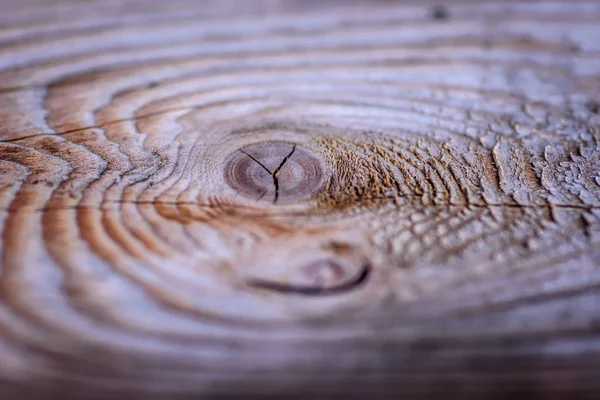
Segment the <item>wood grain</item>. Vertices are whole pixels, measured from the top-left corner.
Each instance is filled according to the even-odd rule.
[[[285,0],[219,1],[0,1],[0,399],[188,399],[225,397],[346,398],[596,398],[600,389],[600,1],[315,1]]]

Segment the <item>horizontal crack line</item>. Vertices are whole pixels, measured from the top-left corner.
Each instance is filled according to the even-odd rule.
[[[199,106],[189,106],[187,107],[178,107],[168,108],[135,117],[119,119],[96,125],[92,125],[79,128],[56,132],[47,132],[28,135],[12,139],[8,139],[0,140],[0,143],[10,143],[32,138],[48,136],[61,136],[73,133],[76,133],[94,129],[100,129],[112,125],[125,122],[132,122],[170,113],[180,111],[193,110]]]
[[[31,212],[40,212],[60,210],[83,209],[92,209],[110,211],[112,208],[101,208],[108,207],[113,204],[157,205],[184,206],[194,206],[203,208],[229,210],[233,209],[244,210],[251,210],[250,206],[246,204],[241,204],[203,203],[191,201],[156,201],[150,200],[146,201],[142,200],[106,200],[102,204],[96,205],[73,205],[61,207],[45,207],[32,209],[28,210],[24,207],[10,207],[0,208],[0,211],[11,212],[20,212],[24,210]],[[600,205],[555,204],[537,205],[524,205],[509,203],[491,203],[487,204],[479,203],[459,203],[415,204],[408,203],[395,205],[398,209],[411,208],[419,210],[438,208],[506,208],[537,209],[541,210],[557,208],[570,209],[589,211],[600,209]],[[398,199],[398,197],[389,196],[391,197],[378,197],[368,198],[368,200],[389,200]],[[271,214],[271,209],[260,210],[262,214]],[[360,208],[377,208],[377,206],[360,206]],[[309,214],[306,211],[301,214]],[[320,210],[313,210],[318,213]]]

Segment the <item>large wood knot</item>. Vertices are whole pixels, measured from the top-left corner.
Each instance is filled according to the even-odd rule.
[[[321,163],[318,158],[306,150],[285,142],[262,142],[247,146],[233,153],[226,164],[224,173],[226,182],[239,193],[249,198],[277,203],[298,201],[308,197],[320,187],[323,181],[323,171]]]

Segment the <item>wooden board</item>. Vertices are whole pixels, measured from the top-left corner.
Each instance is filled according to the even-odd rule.
[[[327,1],[275,0],[227,1],[0,0],[0,399],[190,399],[223,397],[346,398],[597,398],[600,394],[600,15],[599,1]]]

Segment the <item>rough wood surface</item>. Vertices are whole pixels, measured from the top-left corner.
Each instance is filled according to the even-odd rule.
[[[24,1],[0,0],[0,399],[34,399],[176,399],[227,396],[390,396],[472,399],[527,395],[549,398],[597,398],[600,387],[600,1],[479,2],[333,1]]]

